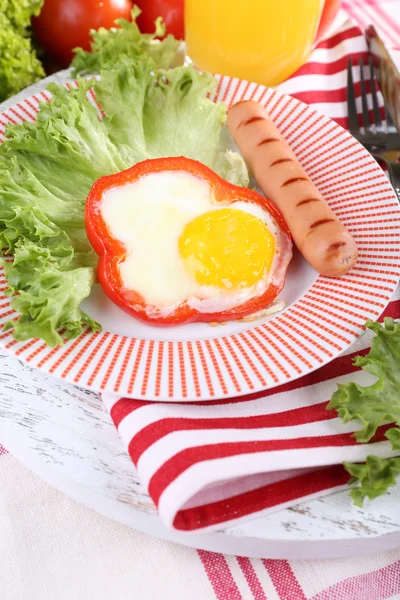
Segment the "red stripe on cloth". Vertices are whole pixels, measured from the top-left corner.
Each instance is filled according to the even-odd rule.
[[[300,76],[320,74],[323,75],[332,75],[347,69],[349,56],[348,54],[330,63],[318,62],[311,61],[304,64],[290,79],[291,80],[295,77]],[[361,58],[368,60],[369,55],[367,51],[351,54],[354,64]]]
[[[372,22],[378,30],[390,44],[396,44],[398,41],[398,34],[393,27],[394,21],[388,14],[381,9],[380,11],[377,3],[366,2],[366,0],[343,0],[343,7],[352,19],[358,23],[362,29],[366,29]]]
[[[8,454],[8,452],[0,443],[0,456]]]
[[[365,18],[363,12],[361,15],[357,13],[356,8],[357,8],[354,4],[354,0],[342,0],[342,5],[348,15],[360,26],[362,30],[365,30],[368,25],[368,22]]]
[[[292,97],[307,104],[311,105],[315,103],[320,103],[324,102],[329,103],[339,103],[347,101],[347,87],[334,90],[324,90],[304,91],[291,93]],[[358,81],[354,86],[356,98],[361,97],[361,89],[360,84]],[[371,93],[371,83],[368,79],[365,83],[367,93]],[[384,107],[380,106],[380,115],[383,120],[385,118]],[[369,116],[372,123],[374,120],[374,114],[372,109],[369,110]],[[361,118],[363,113],[359,112],[360,120],[360,124],[362,124]]]
[[[363,0],[361,2],[357,0],[352,0],[353,4],[353,13],[357,9],[358,13],[356,12],[361,25],[364,19],[365,27],[372,23],[375,25],[378,30],[390,44],[398,42],[398,35],[392,30],[392,23],[393,19],[390,19],[389,16],[383,13],[384,17],[383,20],[376,8],[377,5],[371,6]]]
[[[350,39],[355,37],[359,37],[363,35],[361,29],[355,26],[342,31],[323,41],[318,44],[317,49],[331,49],[338,45],[342,42]]]
[[[145,401],[123,398],[121,398],[114,404],[110,411],[110,415],[116,427],[118,427],[122,420],[131,413],[136,410],[142,407],[151,403]]]
[[[242,517],[289,502],[300,500],[308,496],[346,485],[351,478],[342,465],[335,465],[315,471],[269,484],[254,490],[211,503],[179,511],[175,517],[173,524],[174,528],[181,531],[192,531],[207,526],[214,525]]]
[[[397,34],[397,36],[400,36],[400,27],[395,19],[394,19],[381,7],[380,2],[381,0],[376,1],[378,2],[366,2],[373,6],[373,11],[381,17],[387,23],[387,27],[392,30],[393,34]],[[396,37],[396,42],[399,42],[399,37]]]
[[[374,600],[384,600],[390,598],[398,598],[400,593],[400,561],[372,572],[363,574],[343,580],[329,587],[323,591],[313,596],[311,600],[359,600],[363,599]]]
[[[352,446],[359,444],[352,433],[343,433],[334,435],[272,440],[258,440],[234,442],[227,442],[187,448],[179,452],[164,463],[160,467],[154,474],[150,480],[148,489],[149,493],[157,506],[163,492],[178,476],[197,463],[224,458],[230,458],[238,455],[287,450],[298,450],[310,448],[322,448]],[[376,435],[371,439],[370,444],[386,440],[385,432],[394,425],[389,424],[378,428]],[[130,443],[128,448],[131,458],[133,449]]]
[[[317,90],[300,92],[292,93],[291,96],[302,102],[311,105],[315,103],[336,103],[345,102],[347,95],[346,88],[343,88],[335,90]]]
[[[381,316],[378,320],[379,322],[383,322],[384,317],[391,317],[395,319],[396,319],[400,318],[400,300],[396,300],[389,303],[388,305]]]
[[[131,457],[136,465],[140,457],[149,447],[164,437],[174,432],[200,430],[249,429],[286,427],[329,420],[337,418],[337,414],[333,411],[326,410],[327,401],[315,405],[307,406],[277,413],[242,417],[238,416],[232,417],[209,418],[167,417],[149,424],[137,433],[131,440]]]
[[[236,559],[248,585],[254,599],[255,600],[267,600],[267,596],[262,588],[260,581],[251,562],[249,558],[245,557],[237,557]]]
[[[343,128],[346,129],[348,129],[348,119],[343,117],[331,117],[332,120]]]
[[[242,596],[235,582],[224,555],[202,550],[197,550],[198,554],[205,569],[206,573],[215,593],[217,600],[243,600]]]
[[[307,599],[288,561],[284,560],[279,560],[263,559],[262,562],[266,569],[272,581],[280,600],[307,600]],[[331,600],[339,600],[337,597],[331,596]]]

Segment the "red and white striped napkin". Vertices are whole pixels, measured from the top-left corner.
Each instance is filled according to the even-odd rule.
[[[344,425],[334,412],[325,408],[338,383],[354,381],[367,386],[373,378],[353,366],[353,356],[368,353],[372,334],[366,333],[348,352],[320,369],[295,381],[262,393],[219,401],[169,404],[152,403],[103,395],[103,400],[123,440],[143,482],[156,505],[160,516],[166,524],[180,531],[217,529],[256,516],[343,489],[350,477],[340,463],[345,460],[363,462],[369,453],[383,457],[394,455],[384,435],[386,428],[381,427],[370,444],[357,444],[353,436],[358,427],[357,421]],[[383,316],[400,316],[400,286]]]
[[[373,378],[353,366],[352,359],[355,355],[368,353],[372,334],[367,332],[348,352],[317,371],[281,387],[259,394],[219,401],[171,404],[152,403],[103,395],[103,400],[133,461],[165,524],[181,531],[206,530],[218,528],[308,499],[342,489],[348,485],[349,476],[341,464],[344,460],[362,462],[369,453],[383,457],[394,455],[382,426],[370,444],[357,444],[353,435],[358,426],[357,421],[344,425],[334,412],[326,410],[326,405],[339,383],[355,381],[367,386]],[[304,66],[280,87],[281,91],[310,104],[346,128],[347,122],[346,97],[346,69],[349,56],[367,57],[367,45],[362,31],[354,21],[347,20],[336,33],[320,43]],[[385,316],[400,317],[400,286],[385,312]],[[365,3],[369,12],[362,12],[366,25],[372,21],[376,24],[382,17],[378,6],[375,20],[369,17],[374,5],[371,0]],[[356,19],[361,0],[343,3],[351,16]]]

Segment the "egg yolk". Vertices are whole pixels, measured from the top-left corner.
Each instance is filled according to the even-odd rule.
[[[274,236],[262,220],[246,212],[236,209],[225,208],[205,213],[189,222],[185,227],[179,239],[179,251],[187,269],[200,285],[214,286],[224,289],[240,289],[249,287],[260,281],[271,266],[275,252],[275,241]]]

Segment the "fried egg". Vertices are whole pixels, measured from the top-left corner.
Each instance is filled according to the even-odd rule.
[[[252,298],[262,295],[276,277],[282,277],[282,269],[278,268],[286,240],[272,216],[258,204],[242,200],[222,202],[215,199],[212,186],[209,181],[185,171],[174,170],[150,173],[131,183],[111,188],[104,192],[100,208],[101,214],[112,236],[123,244],[127,253],[119,265],[120,276],[125,287],[139,292],[147,306],[147,314],[166,316],[184,303],[201,313],[215,313],[231,310]]]

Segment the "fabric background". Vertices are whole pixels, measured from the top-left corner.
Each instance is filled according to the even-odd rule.
[[[0,598],[6,600],[123,600],[127,599],[150,600],[376,600],[400,598],[400,550],[367,556],[325,561],[279,561],[229,557],[209,552],[193,550],[155,539],[109,520],[74,502],[44,483],[19,463],[0,444]],[[400,23],[400,2],[396,0],[348,0],[343,4],[350,16],[363,26],[373,21],[384,30],[393,45],[400,46],[400,31],[394,18]]]

